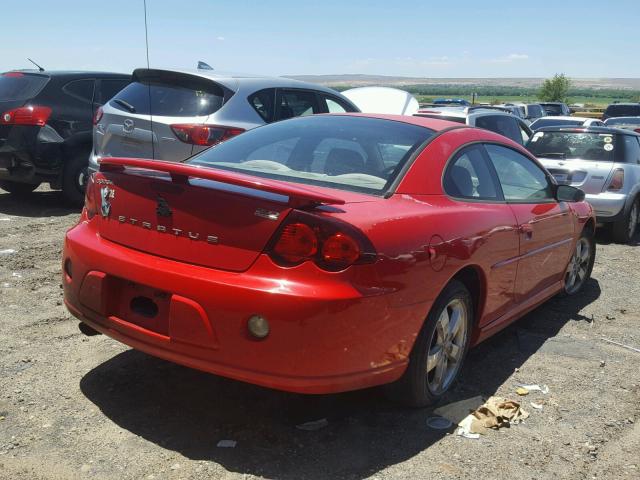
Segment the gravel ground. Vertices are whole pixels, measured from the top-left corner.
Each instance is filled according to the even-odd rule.
[[[631,246],[612,245],[605,232],[598,235],[598,254],[592,278],[584,293],[572,299],[553,299],[470,353],[460,381],[443,404],[494,395],[516,398],[515,385],[520,382],[548,384],[550,394],[533,393],[520,399],[532,416],[523,424],[491,432],[475,441],[426,427],[431,410],[405,410],[387,401],[378,389],[331,396],[304,396],[268,390],[191,370],[133,351],[104,336],[84,337],[62,304],[60,257],[63,234],[78,218],[78,212],[63,208],[59,194],[41,188],[27,201],[16,201],[0,190],[0,479],[99,479],[284,478],[444,478],[545,479],[640,478],[640,354],[603,341],[603,337],[640,348],[640,278],[639,239]],[[298,430],[296,424],[326,418],[329,425],[315,431]],[[236,440],[236,448],[218,448],[218,440]],[[545,401],[542,411],[531,408],[530,401]]]

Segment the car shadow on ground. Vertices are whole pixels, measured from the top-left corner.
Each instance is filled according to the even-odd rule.
[[[71,207],[65,200],[60,191],[44,190],[38,190],[22,197],[12,195],[0,189],[0,214],[15,216],[38,218],[64,216],[75,213],[80,213],[81,208],[77,207]]]
[[[612,232],[610,227],[601,227],[596,230],[596,234],[595,238],[597,243],[600,244],[607,245],[616,243],[613,239]],[[627,244],[631,246],[640,246],[640,226],[636,231],[635,235],[631,239]]]
[[[308,396],[275,391],[218,377],[172,364],[130,349],[117,355],[89,372],[82,379],[80,385],[83,394],[118,426],[162,447],[179,453],[190,459],[214,461],[230,471],[280,479],[347,477],[359,479],[369,476],[387,467],[407,460],[439,441],[447,433],[427,428],[426,419],[433,415],[433,409],[406,409],[387,400],[379,388],[334,395]],[[458,382],[440,405],[477,396],[489,397],[532,355],[550,343],[565,323],[572,321],[591,321],[578,312],[601,295],[597,280],[591,279],[581,294],[575,297],[555,298],[470,352]],[[328,425],[316,431],[303,431],[296,428],[297,424],[327,418]],[[216,443],[224,439],[238,441],[236,448],[217,448]],[[545,382],[532,377],[531,382]],[[566,350],[567,342],[559,347]]]

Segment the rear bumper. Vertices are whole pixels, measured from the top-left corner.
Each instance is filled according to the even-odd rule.
[[[189,367],[267,387],[303,393],[330,393],[364,388],[397,380],[404,373],[412,345],[424,317],[425,306],[392,307],[379,289],[360,288],[338,275],[320,275],[311,264],[285,270],[275,266],[268,257],[262,255],[248,271],[241,273],[224,272],[168,260],[125,248],[100,238],[87,223],[81,223],[66,234],[63,258],[71,261],[73,278],[63,275],[65,304],[72,314],[97,330],[138,350]],[[166,315],[159,323],[151,327],[129,310],[129,296],[123,293],[125,284],[167,297]],[[255,340],[247,330],[247,320],[253,314],[259,314],[270,320],[271,332],[265,340]]]
[[[45,125],[44,127],[30,126],[11,126],[10,131],[6,126],[4,134],[7,138],[0,145],[0,180],[8,180],[17,182],[34,184],[46,181],[55,181],[61,174],[63,168],[64,154],[64,141],[51,126]]]
[[[623,215],[627,198],[627,194],[621,194],[609,192],[605,192],[598,194],[587,194],[585,199],[592,205],[598,222],[604,223],[616,221]]]

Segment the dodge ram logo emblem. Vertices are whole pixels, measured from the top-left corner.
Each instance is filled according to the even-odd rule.
[[[164,217],[168,217],[172,215],[172,211],[169,206],[167,200],[161,197],[157,197],[157,205],[156,212],[158,216]]]
[[[111,208],[110,200],[114,198],[115,192],[111,187],[105,186],[100,189],[101,195],[101,215],[105,218],[109,216]]]

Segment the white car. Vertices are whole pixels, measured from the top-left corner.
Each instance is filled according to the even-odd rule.
[[[509,112],[509,110],[502,107],[477,105],[465,107],[457,106],[435,106],[418,110],[419,111],[413,115],[418,116],[434,118],[460,123],[475,127],[486,129],[502,135],[522,145],[526,145],[533,133],[525,121],[519,117]]]
[[[591,118],[572,116],[547,116],[538,119],[531,123],[530,127],[533,131],[543,127],[560,126],[570,126],[591,127],[604,126],[604,123],[600,120]]]

